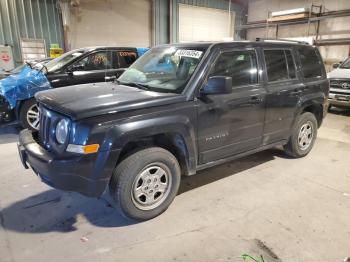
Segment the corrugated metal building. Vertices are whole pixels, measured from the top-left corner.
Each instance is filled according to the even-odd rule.
[[[0,0],[0,45],[9,45],[13,47],[13,51],[15,63],[18,64],[24,60],[21,52],[20,39],[44,39],[46,46],[46,52],[48,56],[50,44],[59,44],[62,48],[64,45],[64,37],[61,14],[59,8],[58,0]],[[200,7],[204,7],[213,10],[230,10],[234,15],[234,21],[231,25],[241,25],[245,14],[244,8],[233,0],[229,6],[229,0],[150,0],[151,11],[144,10],[144,12],[150,12],[149,17],[151,21],[149,28],[145,28],[147,23],[139,23],[139,30],[150,30],[151,34],[150,38],[149,45],[154,45],[179,41],[179,6],[184,5]],[[101,20],[95,17],[88,16],[84,18],[84,6],[92,4],[103,4],[107,7],[112,5],[119,4],[121,0],[116,1],[112,0],[105,1],[89,0],[81,0],[78,14],[77,21],[88,21],[92,19],[91,23],[96,23]],[[133,36],[133,32],[130,32],[130,37],[124,36],[122,44],[134,44],[135,40]],[[83,27],[77,26],[77,22],[72,23],[69,27],[72,34],[76,31],[81,32]],[[106,36],[106,44],[119,43],[118,38],[118,34],[111,40],[107,40],[109,34],[100,33]],[[103,39],[95,37],[88,43],[90,45],[103,43]],[[75,48],[74,39],[68,39],[68,47]],[[135,23],[134,19],[132,15],[128,15],[123,18]],[[73,18],[77,12],[71,9],[70,14]],[[235,34],[233,39],[240,39],[240,35]],[[127,4],[134,3],[129,0]],[[138,0],[132,0],[136,4]],[[124,39],[130,39],[130,43]],[[101,24],[102,30],[104,26]],[[95,44],[93,40],[97,41]]]
[[[44,39],[45,41],[47,52],[49,52],[49,47],[51,43],[60,44],[58,45],[63,46],[63,37],[61,16],[60,16],[56,0],[0,0],[0,45],[9,45],[13,47],[13,52],[15,63],[18,64],[22,62],[22,58],[20,44],[20,39]]]

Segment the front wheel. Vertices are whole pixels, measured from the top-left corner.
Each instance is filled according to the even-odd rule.
[[[128,217],[140,220],[146,220],[157,216],[165,211],[171,203],[175,197],[179,188],[181,173],[178,161],[175,156],[165,149],[157,147],[154,147],[141,150],[129,156],[120,163],[114,170],[110,183],[110,193],[123,213]]]
[[[35,131],[39,130],[40,118],[39,112],[39,108],[34,98],[27,100],[23,103],[21,107],[19,116],[20,122],[23,128],[27,128]]]
[[[317,121],[314,115],[309,112],[305,112],[298,117],[294,126],[292,132],[289,142],[284,147],[286,153],[291,156],[297,158],[305,156],[310,152],[315,142],[317,135],[317,130],[318,126]]]

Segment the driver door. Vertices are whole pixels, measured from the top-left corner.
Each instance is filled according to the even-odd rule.
[[[235,50],[222,50],[207,77],[216,76],[225,76],[232,77],[232,93],[228,94],[204,95],[200,95],[198,101],[198,138],[199,164],[203,164],[222,159],[257,148],[262,145],[262,140],[265,111],[265,98],[266,92],[259,80],[259,68],[256,49],[247,49],[239,50]]]
[[[97,51],[90,54],[86,56],[69,67],[71,68],[67,69],[70,71],[68,81],[68,85],[72,85],[89,83],[102,82],[109,80],[107,72],[112,69],[112,61],[111,52],[106,50]]]

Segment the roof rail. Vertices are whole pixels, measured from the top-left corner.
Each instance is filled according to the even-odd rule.
[[[274,39],[260,38],[256,38],[257,43],[258,42],[262,41],[263,42],[285,42],[289,43],[287,42],[294,43],[305,44],[309,45],[309,43],[305,41],[292,40],[284,39]]]

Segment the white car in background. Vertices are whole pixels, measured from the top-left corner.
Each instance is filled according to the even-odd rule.
[[[330,81],[329,106],[344,107],[350,108],[350,57],[343,62],[333,65],[334,70],[327,74]]]

